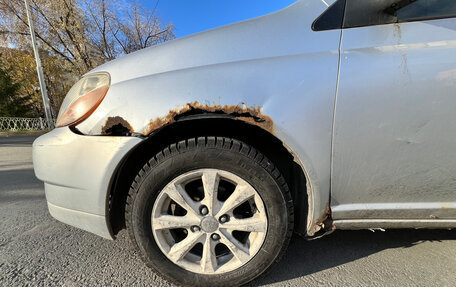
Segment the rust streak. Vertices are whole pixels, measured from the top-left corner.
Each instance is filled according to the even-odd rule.
[[[260,107],[247,107],[243,105],[203,105],[196,102],[189,103],[184,107],[180,109],[172,110],[165,116],[151,120],[147,128],[144,133],[145,136],[165,126],[175,122],[182,116],[200,114],[223,114],[232,116],[238,119],[258,126],[272,133],[274,129],[273,121],[270,117],[263,114]]]

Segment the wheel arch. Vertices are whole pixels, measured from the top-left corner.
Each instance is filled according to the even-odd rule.
[[[199,114],[186,116],[171,124],[165,126],[145,136],[145,140],[127,155],[117,169],[113,177],[107,196],[107,222],[115,236],[125,225],[125,204],[130,186],[139,170],[150,158],[170,144],[188,138],[202,136],[217,136],[230,137],[244,142],[254,147],[267,156],[279,169],[290,187],[295,207],[295,232],[302,235],[306,235],[308,226],[309,200],[312,196],[310,187],[308,183],[305,169],[291,149],[276,136],[258,125],[228,115],[218,114]]]

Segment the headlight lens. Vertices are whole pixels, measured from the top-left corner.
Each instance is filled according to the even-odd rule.
[[[78,124],[84,120],[92,114],[100,104],[108,91],[110,84],[110,74],[103,72],[88,75],[79,80],[69,91],[61,106],[57,120],[56,126],[61,127]]]

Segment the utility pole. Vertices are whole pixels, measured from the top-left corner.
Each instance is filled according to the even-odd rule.
[[[25,3],[28,20],[29,25],[32,44],[36,61],[38,77],[45,110],[46,117],[47,121],[51,128],[54,128],[54,125],[51,112],[46,86],[44,79],[44,75],[42,66],[38,51],[38,47],[37,47],[33,21],[28,0],[25,0]]]

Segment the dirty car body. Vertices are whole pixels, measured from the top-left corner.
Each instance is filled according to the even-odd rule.
[[[275,13],[175,40],[130,54],[96,68],[92,73],[104,72],[110,74],[110,85],[107,94],[90,116],[74,125],[57,128],[34,142],[34,163],[37,177],[45,182],[46,194],[51,214],[59,220],[107,238],[114,238],[123,218],[116,206],[124,204],[123,197],[115,195],[131,185],[128,169],[139,170],[134,162],[141,162],[141,155],[182,138],[176,133],[185,131],[196,136],[214,135],[217,125],[232,137],[236,137],[236,129],[244,127],[250,131],[241,140],[249,141],[258,131],[263,138],[282,146],[264,147],[251,140],[255,148],[272,157],[276,147],[289,156],[289,163],[278,164],[292,191],[295,213],[295,230],[309,237],[320,235],[335,229],[386,228],[456,228],[456,156],[453,151],[456,143],[456,132],[454,128],[456,99],[456,5],[451,1],[418,0],[414,1],[382,0],[363,1],[303,0]]]

